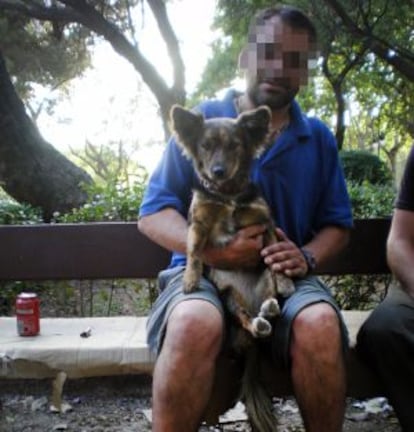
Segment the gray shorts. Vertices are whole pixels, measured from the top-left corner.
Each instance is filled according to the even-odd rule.
[[[217,289],[209,280],[203,277],[198,291],[185,295],[182,290],[182,279],[185,267],[177,267],[160,272],[158,279],[160,294],[149,315],[147,326],[147,341],[152,351],[158,353],[161,349],[168,319],[172,310],[179,302],[194,299],[202,299],[215,305],[224,318],[225,312]],[[321,302],[325,302],[331,305],[337,313],[341,326],[344,351],[348,346],[348,333],[339,308],[330,292],[329,288],[325,285],[315,275],[295,280],[295,293],[287,299],[278,298],[281,308],[281,315],[277,319],[274,326],[274,336],[272,340],[272,351],[277,361],[282,361],[285,365],[289,365],[289,352],[291,329],[294,318],[304,307]]]

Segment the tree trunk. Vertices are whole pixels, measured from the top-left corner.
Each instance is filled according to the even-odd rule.
[[[81,186],[84,182],[89,185],[92,181],[89,175],[70,161],[60,153],[50,144],[43,139],[36,126],[27,115],[23,104],[15,90],[7,70],[3,56],[0,51],[0,186],[11,196],[18,201],[27,203],[42,208],[45,220],[49,220],[55,211],[66,212],[83,204],[87,197]]]
[[[334,76],[331,72],[329,68],[328,61],[330,53],[324,53],[323,58],[322,69],[325,76],[333,89],[337,106],[336,127],[335,135],[337,143],[338,150],[342,150],[344,142],[345,134],[346,129],[344,115],[345,117],[345,104],[344,97],[342,91],[342,83],[349,66],[337,76]]]
[[[342,150],[344,142],[346,129],[345,122],[345,103],[343,94],[341,84],[337,83],[333,83],[333,88],[337,105],[336,129],[336,133],[335,133],[337,144],[338,150]]]

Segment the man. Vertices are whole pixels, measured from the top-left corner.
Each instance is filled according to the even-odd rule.
[[[204,264],[224,268],[256,265],[261,258],[274,271],[283,272],[294,279],[296,292],[282,304],[282,313],[272,337],[276,351],[275,360],[283,362],[292,378],[295,393],[307,432],[339,432],[342,428],[345,405],[345,376],[343,352],[347,344],[346,333],[338,308],[328,291],[317,278],[310,275],[312,271],[345,246],[352,221],[349,201],[333,135],[319,120],[305,117],[294,99],[299,89],[306,81],[309,65],[315,56],[316,33],[312,23],[299,11],[290,7],[276,7],[259,12],[250,26],[248,43],[240,56],[240,66],[245,70],[247,89],[243,94],[230,90],[223,100],[207,101],[197,108],[207,117],[235,117],[241,112],[266,103],[272,110],[272,146],[255,163],[251,176],[270,206],[279,227],[277,233],[282,241],[264,248],[262,243],[263,226],[251,226],[239,231],[229,245],[219,249],[205,248]],[[182,277],[185,260],[187,228],[186,218],[193,184],[197,180],[190,162],[181,154],[174,141],[170,140],[163,158],[151,178],[140,210],[139,229],[154,241],[173,252],[170,268],[160,274],[159,282],[162,292],[150,314],[148,326],[148,343],[158,354],[153,379],[153,430],[157,432],[197,431],[211,393],[216,363],[226,336],[222,306],[214,286],[206,279],[201,280],[199,290],[191,294],[182,294]]]
[[[362,357],[377,374],[395,411],[404,432],[414,431],[414,413],[413,409],[414,391],[414,275],[413,267],[414,263],[414,147],[412,147],[405,169],[398,197],[395,204],[395,209],[387,242],[387,262],[397,282],[390,289],[384,301],[375,309],[361,329],[357,341],[357,348]]]

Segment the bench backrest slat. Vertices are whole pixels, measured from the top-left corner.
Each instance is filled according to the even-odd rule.
[[[149,240],[137,230],[137,223],[87,223],[83,224],[67,224],[24,226],[0,226],[0,280],[92,279],[127,278],[153,278],[160,269],[168,265],[169,259],[169,253]]]
[[[355,220],[355,226],[351,233],[350,241],[347,247],[343,252],[330,262],[318,270],[322,274],[386,274],[390,272],[386,260],[386,242],[390,226],[391,219],[363,219]]]
[[[153,278],[160,270],[168,265],[169,253],[149,240],[137,230],[135,222],[98,223],[10,226],[6,225],[0,226],[0,280],[99,279],[122,278]],[[389,219],[355,220],[355,228],[352,232],[350,244],[341,256],[329,263],[319,271],[324,274],[380,274],[389,272],[385,258],[385,243],[390,223]]]

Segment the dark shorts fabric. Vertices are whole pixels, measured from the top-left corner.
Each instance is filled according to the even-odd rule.
[[[212,303],[220,312],[224,317],[224,310],[216,287],[207,279],[202,277],[200,281],[199,289],[193,293],[185,294],[182,289],[182,280],[185,267],[179,266],[171,269],[167,269],[159,273],[158,280],[158,289],[160,293],[149,314],[147,325],[147,341],[150,348],[153,352],[158,353],[161,349],[168,319],[172,310],[179,302],[197,299],[201,299]]]
[[[183,294],[182,289],[182,279],[184,271],[184,266],[162,271],[159,275],[158,281],[160,294],[149,315],[147,326],[147,341],[152,351],[158,354],[161,349],[168,319],[172,310],[179,302],[194,299],[202,299],[212,303],[225,318],[225,313],[217,288],[207,279],[202,277],[199,290],[190,294]],[[287,299],[279,299],[281,307],[281,315],[277,319],[274,326],[274,336],[272,340],[272,351],[276,360],[287,366],[289,365],[289,349],[292,324],[297,314],[304,308],[312,304],[323,302],[330,304],[338,314],[342,332],[344,351],[348,346],[348,333],[342,317],[341,312],[327,286],[318,278],[313,275],[306,278],[295,280],[295,293]]]
[[[357,337],[357,353],[370,369],[376,374],[384,389],[384,395],[388,397],[390,402],[393,407],[398,418],[403,432],[414,432],[414,413],[413,409],[414,381],[414,300],[402,289],[398,283],[394,282],[390,288],[384,301],[377,306],[363,325],[360,330]]]
[[[305,278],[295,280],[295,293],[286,299],[279,299],[281,307],[281,316],[276,320],[274,334],[273,353],[276,360],[283,363],[287,368],[290,364],[290,358],[289,351],[292,325],[295,318],[301,310],[310,305],[322,302],[327,303],[333,307],[337,314],[340,323],[343,349],[345,353],[349,345],[349,339],[348,332],[339,307],[335,301],[328,287],[316,276],[309,276]]]

